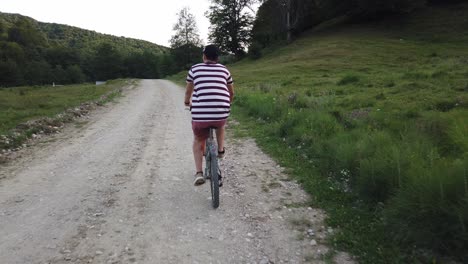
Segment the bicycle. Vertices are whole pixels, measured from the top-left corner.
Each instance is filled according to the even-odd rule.
[[[215,209],[219,207],[219,196],[220,178],[222,177],[220,167],[219,169],[217,156],[218,150],[217,145],[214,139],[214,133],[215,127],[209,127],[209,136],[206,141],[205,158],[206,163],[205,170],[205,179],[209,179],[210,183],[212,198],[212,205]]]

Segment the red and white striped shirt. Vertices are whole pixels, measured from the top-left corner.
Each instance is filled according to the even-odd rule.
[[[201,63],[192,66],[187,75],[187,83],[194,83],[194,91],[192,95],[192,108],[191,112],[193,121],[198,122],[203,122],[223,120],[228,119],[230,112],[230,95],[226,84],[232,84],[233,82],[230,72],[224,65],[217,63]]]

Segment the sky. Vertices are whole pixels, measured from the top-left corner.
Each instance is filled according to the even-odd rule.
[[[27,16],[39,21],[53,23],[64,24],[111,35],[140,39],[169,47],[169,41],[174,32],[172,29],[178,18],[177,14],[183,7],[189,7],[191,13],[195,16],[197,25],[201,39],[207,44],[207,38],[210,23],[204,14],[209,8],[210,4],[210,0],[0,0],[0,12],[9,13],[16,13]]]

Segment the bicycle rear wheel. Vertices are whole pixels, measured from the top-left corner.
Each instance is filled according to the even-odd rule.
[[[210,151],[210,180],[212,199],[212,204],[213,208],[218,208],[219,206],[219,186],[218,165],[216,153],[214,151]]]

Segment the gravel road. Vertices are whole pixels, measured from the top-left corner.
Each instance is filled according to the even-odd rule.
[[[158,80],[142,80],[137,87],[125,90],[124,96],[64,129],[61,133],[36,144],[22,157],[0,167],[0,263],[226,263],[324,263],[324,256],[328,251],[325,242],[326,235],[334,231],[323,225],[324,213],[305,204],[309,199],[300,186],[285,175],[282,169],[256,147],[254,140],[246,138],[234,139],[228,128],[227,157],[221,164],[226,179],[221,191],[220,209],[212,210],[208,183],[199,187],[192,186],[194,167],[191,149],[192,136],[189,113],[183,107],[183,89],[168,81]],[[350,263],[352,259],[340,252],[335,260],[340,263]],[[230,128],[237,125],[231,120]]]

